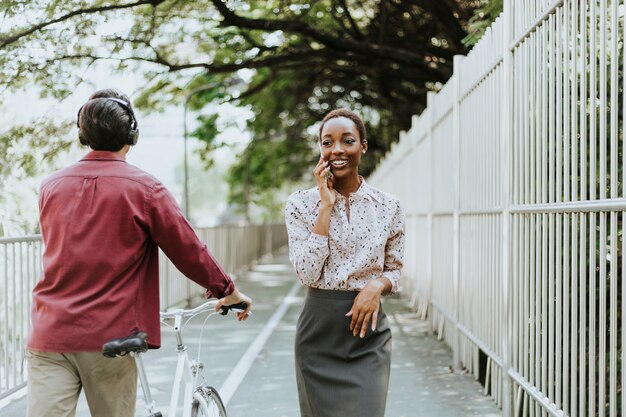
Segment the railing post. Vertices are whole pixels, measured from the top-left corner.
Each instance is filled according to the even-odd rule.
[[[453,312],[455,322],[453,326],[453,368],[456,372],[461,370],[460,351],[460,331],[458,327],[459,319],[459,309],[460,257],[460,150],[460,103],[461,99],[460,82],[460,66],[463,59],[463,55],[455,55],[453,63],[453,74],[452,79],[454,89],[453,100],[453,154],[454,159],[453,163],[454,167],[454,201],[453,224],[453,291],[454,303]]]
[[[428,282],[428,291],[426,303],[426,307],[423,314],[425,318],[430,309],[433,297],[433,222],[434,200],[434,178],[432,172],[432,163],[434,154],[433,139],[433,130],[434,126],[433,119],[434,119],[433,112],[433,99],[436,94],[430,90],[427,94],[427,105],[426,109],[428,120],[428,126],[427,141],[429,149],[428,150],[430,155],[429,160],[429,188],[428,192],[429,198],[427,223],[428,221],[428,264],[427,268]],[[430,332],[433,326],[429,326],[429,330]]]
[[[268,255],[270,259],[273,257],[273,250],[274,252],[273,243],[273,222],[270,222],[270,224],[264,226],[266,233],[266,250],[265,248],[266,255]]]
[[[513,68],[513,53],[510,47],[513,41],[513,24],[514,20],[513,13],[513,0],[504,0],[502,17],[504,26],[503,47],[503,78],[502,92],[503,114],[501,127],[502,131],[501,163],[502,235],[502,326],[502,357],[503,361],[502,378],[502,408],[504,417],[512,417],[512,388],[509,370],[511,362],[510,347],[512,339],[510,306],[511,296],[510,291],[511,269],[510,265],[511,253],[511,219],[510,207],[512,203],[512,186],[513,156],[512,152],[513,132]]]

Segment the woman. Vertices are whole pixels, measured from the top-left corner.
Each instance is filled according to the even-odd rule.
[[[391,335],[387,319],[380,305],[380,296],[397,292],[404,246],[404,219],[398,200],[394,197],[367,185],[358,172],[359,161],[368,148],[364,124],[360,117],[347,109],[336,109],[325,116],[319,130],[321,157],[314,171],[317,187],[291,194],[286,204],[285,215],[289,237],[289,254],[298,276],[308,290],[297,328],[295,347],[297,383],[302,417],[380,417],[384,415],[390,370]]]

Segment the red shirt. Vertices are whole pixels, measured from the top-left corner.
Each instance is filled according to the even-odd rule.
[[[233,282],[198,238],[171,195],[159,181],[143,171],[129,164],[115,152],[93,151],[79,162],[48,177],[42,182],[39,203],[41,228],[45,250],[43,256],[43,277],[34,288],[31,327],[28,348],[37,351],[67,352],[86,351],[100,351],[105,341],[126,336],[138,330],[147,332],[150,347],[160,347],[158,246],[182,273],[208,290],[206,295],[220,298],[234,291]]]

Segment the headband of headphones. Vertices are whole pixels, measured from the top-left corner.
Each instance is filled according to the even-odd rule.
[[[123,100],[111,97],[100,97],[110,101],[118,103],[126,112],[130,119],[130,125],[125,144],[133,146],[137,143],[139,134],[138,125],[133,111],[129,103]],[[76,123],[79,130],[80,130],[80,114],[83,108],[86,103],[79,108],[77,115],[77,121]],[[84,145],[88,145],[88,144],[79,132],[79,137],[80,143]]]

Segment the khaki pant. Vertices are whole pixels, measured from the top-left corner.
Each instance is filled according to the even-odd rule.
[[[129,355],[122,358],[106,358],[99,352],[60,353],[27,351],[26,355],[28,363],[28,400],[27,417],[74,417],[81,388],[85,390],[85,394],[92,417],[134,417],[135,411],[137,380],[137,369],[134,359]]]

